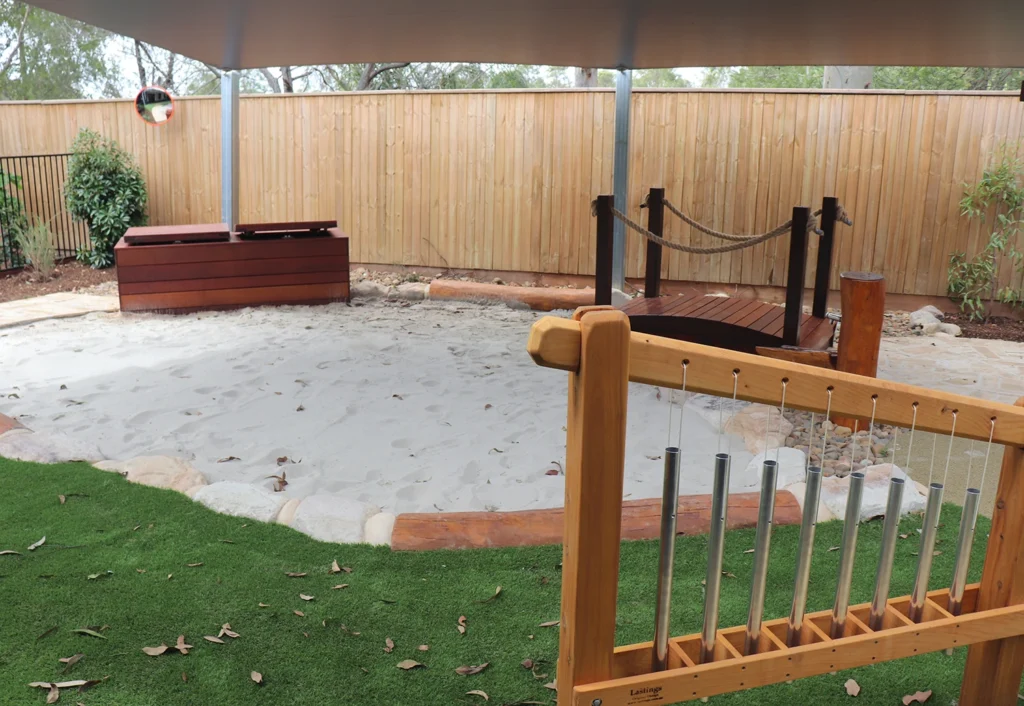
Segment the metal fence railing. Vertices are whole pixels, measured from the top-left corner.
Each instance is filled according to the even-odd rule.
[[[43,222],[50,228],[57,259],[71,258],[81,249],[90,248],[87,224],[73,220],[65,205],[64,186],[67,175],[68,153],[42,155],[0,156],[0,271],[19,268],[25,264],[15,241],[14,232],[30,222]]]

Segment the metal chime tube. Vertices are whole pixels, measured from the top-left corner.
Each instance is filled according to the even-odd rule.
[[[909,606],[908,617],[914,622],[920,622],[923,614],[931,571],[943,496],[943,484],[935,482],[930,484],[921,538],[916,575]]]
[[[855,472],[850,475],[850,480],[842,539],[840,549],[839,566],[835,599],[833,608],[830,635],[834,640],[844,636],[848,610],[857,539],[863,495],[865,476],[863,472]]]
[[[884,618],[889,592],[896,548],[905,482],[903,478],[891,477],[881,540],[881,549],[876,573],[875,590],[869,616],[869,627],[876,632],[883,628]]]
[[[775,506],[778,465],[776,461],[765,460],[763,464],[758,519],[755,540],[753,560],[753,574],[750,595],[750,600],[744,645],[744,655],[752,655],[757,653],[761,632],[772,525]]]
[[[810,466],[807,471],[804,503],[798,550],[793,601],[787,629],[787,646],[794,647],[799,645],[806,605],[814,538],[820,494],[822,475],[820,467]]]
[[[954,568],[947,609],[954,616],[960,615],[962,608],[962,603],[974,538],[976,522],[979,512],[980,490],[975,488],[969,488],[966,493],[956,550]]]
[[[679,472],[680,452],[678,447],[666,447],[665,454],[661,524],[659,569],[652,668],[655,671],[662,671],[668,668],[668,644],[670,624],[670,612],[679,492]]]
[[[731,459],[729,454],[719,452],[715,458],[708,564],[705,585],[705,602],[700,654],[700,664],[713,662],[718,620],[720,587],[724,552],[728,491]]]

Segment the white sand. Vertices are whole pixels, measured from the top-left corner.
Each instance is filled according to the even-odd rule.
[[[277,457],[287,456],[288,496],[303,497],[319,491],[345,494],[393,512],[499,510],[557,507],[563,504],[563,476],[545,476],[565,455],[566,373],[537,367],[524,352],[529,327],[541,314],[495,306],[427,302],[413,305],[380,302],[363,306],[285,307],[180,316],[97,314],[77,319],[47,321],[0,331],[0,413],[19,417],[28,427],[94,441],[108,458],[123,459],[152,453],[188,458],[210,481],[237,480],[271,485],[265,477],[278,471]],[[624,494],[632,499],[660,497],[668,406],[653,387],[631,386]],[[709,493],[712,459],[719,442],[716,430],[696,414],[686,415],[682,493]],[[734,477],[752,459],[737,436],[732,437]],[[230,455],[242,460],[217,463]]]

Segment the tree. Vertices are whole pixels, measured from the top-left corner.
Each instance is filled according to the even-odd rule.
[[[822,89],[868,89],[872,87],[874,66],[824,66]]]
[[[873,66],[870,87],[881,89],[908,90],[1016,90],[1024,78],[1024,69],[1012,68]],[[717,67],[706,70],[702,84],[707,87],[778,88],[817,88],[825,85],[825,66],[749,66],[745,67]],[[847,85],[839,86],[832,83],[827,87],[863,88],[866,81],[862,73],[860,78],[848,76]],[[868,69],[872,67],[827,67],[831,70]]]
[[[0,0],[0,100],[38,100],[118,95],[116,73],[105,53],[110,35],[103,30],[11,0]]]
[[[595,68],[576,67],[574,71],[574,85],[578,88],[591,88],[598,87],[599,69]]]

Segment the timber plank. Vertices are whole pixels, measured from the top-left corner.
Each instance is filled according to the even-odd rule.
[[[130,245],[153,244],[167,244],[177,242],[224,242],[230,240],[230,231],[226,224],[222,223],[215,224],[196,224],[177,226],[140,226],[128,228],[123,237],[125,243]]]
[[[260,287],[214,290],[194,292],[179,292],[151,294],[120,295],[121,311],[143,311],[231,307],[273,304],[296,304],[325,301],[341,301],[349,299],[349,285],[345,283],[328,283],[270,287]]]
[[[117,272],[119,284],[212,278],[217,277],[236,277],[278,274],[294,274],[312,272],[335,272],[339,277],[338,281],[348,281],[349,260],[342,256],[318,257],[270,258],[161,265],[119,266]]]
[[[136,295],[181,292],[198,292],[216,290],[270,287],[311,284],[347,283],[342,272],[326,272],[294,273],[209,278],[184,280],[170,280],[119,284],[119,290],[122,295]]]
[[[545,545],[561,543],[563,536],[564,509],[557,508],[514,512],[410,513],[398,515],[392,537],[392,549],[396,551]],[[626,540],[653,539],[660,535],[661,498],[653,499],[626,501],[622,503],[621,539]],[[681,535],[706,533],[710,528],[711,495],[693,495],[679,497],[678,514],[678,531]],[[759,497],[759,493],[730,493],[728,509],[728,528],[732,529],[756,526]],[[790,491],[779,491],[776,496],[775,524],[799,524],[801,517],[799,503]]]
[[[331,237],[315,238],[301,238],[277,240],[240,240],[233,234],[230,242],[208,243],[185,243],[145,246],[129,246],[122,239],[115,247],[115,257],[118,266],[173,264],[249,259],[307,257],[348,256],[348,238],[335,229],[330,229]]]

